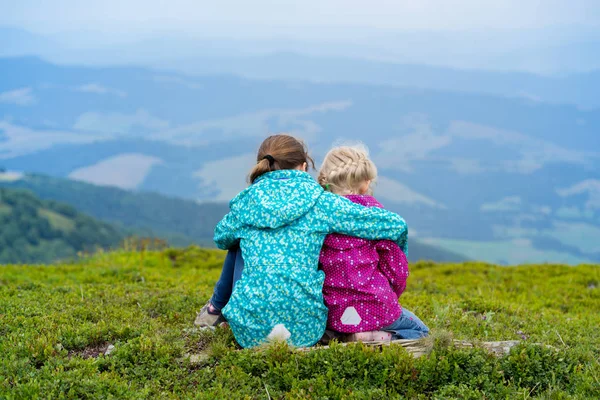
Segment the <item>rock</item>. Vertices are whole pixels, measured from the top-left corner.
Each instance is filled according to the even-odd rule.
[[[105,356],[107,356],[111,354],[114,351],[115,347],[115,346],[111,344],[110,343],[104,353]]]
[[[186,356],[189,360],[190,364],[199,364],[204,362],[210,358],[209,354],[203,353],[199,353],[201,354],[186,354]]]

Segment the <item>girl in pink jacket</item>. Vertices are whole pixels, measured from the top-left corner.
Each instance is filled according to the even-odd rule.
[[[406,281],[409,274],[406,255],[407,243],[403,243],[401,247],[392,241],[384,240],[368,240],[337,234],[327,235],[320,256],[320,263],[326,275],[323,289],[324,301],[329,310],[327,325],[328,329],[348,335],[347,340],[359,340],[364,341],[420,338],[428,335],[429,330],[421,320],[408,310],[402,308],[398,301],[406,286]],[[377,169],[370,159],[365,148],[344,146],[335,148],[327,154],[319,174],[319,183],[327,190],[345,197],[349,200],[367,207],[383,207],[371,194],[370,186],[377,176]]]

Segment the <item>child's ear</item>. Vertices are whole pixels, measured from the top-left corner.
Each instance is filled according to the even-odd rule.
[[[372,182],[372,180],[366,180],[368,181],[364,181],[360,188],[360,194],[362,195],[369,194],[370,190],[370,186]]]
[[[301,169],[305,172],[309,171],[308,170],[308,166],[307,162],[304,162],[303,165],[303,169]]]

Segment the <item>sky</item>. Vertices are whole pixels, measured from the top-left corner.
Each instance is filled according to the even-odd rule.
[[[537,29],[564,26],[578,27],[582,29],[600,29],[600,2],[596,0],[310,0],[295,1],[275,0],[222,0],[216,1],[180,0],[85,0],[0,0],[0,24],[23,28],[40,33],[54,33],[72,30],[98,30],[109,34],[119,32],[149,32],[157,30],[176,31],[183,30],[194,33],[202,33],[208,30],[221,29],[234,35],[248,30],[260,35],[290,30],[301,36],[311,36],[311,31],[307,27],[319,27],[345,31],[353,29],[408,30],[435,31]]]
[[[0,27],[9,27],[35,34],[38,45],[32,53],[26,43],[8,40],[12,53],[0,50],[0,54],[12,54],[19,51],[36,54],[56,62],[94,64],[128,55],[124,61],[157,67],[172,68],[156,62],[164,58],[178,63],[190,54],[190,48],[201,48],[203,54],[227,55],[234,54],[264,54],[272,52],[292,52],[313,56],[337,56],[394,62],[489,70],[515,70],[546,74],[585,72],[600,68],[600,21],[600,0],[283,0],[0,0]]]

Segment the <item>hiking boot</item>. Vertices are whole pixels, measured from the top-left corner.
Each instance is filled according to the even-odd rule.
[[[197,315],[194,324],[199,327],[204,328],[213,328],[217,326],[226,321],[221,312],[213,309],[211,303],[209,302],[205,304]]]

